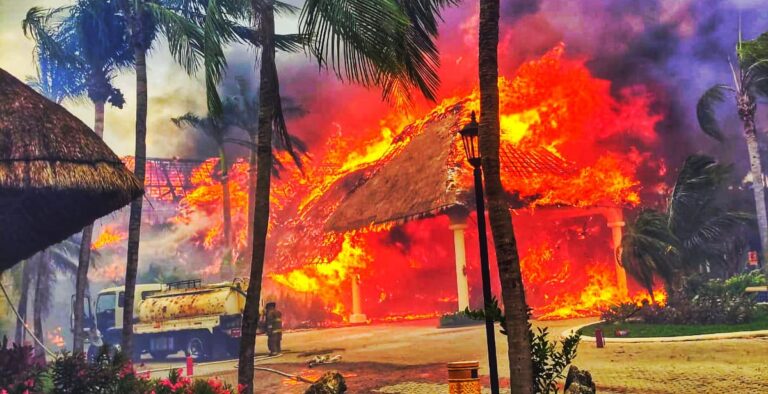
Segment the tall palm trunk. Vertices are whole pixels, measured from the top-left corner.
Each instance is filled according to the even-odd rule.
[[[255,210],[255,200],[257,173],[257,155],[256,150],[257,138],[257,134],[253,133],[249,133],[251,148],[249,156],[248,197],[248,222],[247,235],[246,252],[244,257],[244,261],[251,261],[252,258],[253,248],[254,214]]]
[[[90,263],[92,238],[93,232],[93,223],[83,228],[79,254],[78,266],[76,276],[75,292],[74,315],[73,352],[82,352],[84,344],[83,323],[84,325],[84,306],[85,292],[88,285],[88,272]],[[94,101],[95,112],[94,131],[100,138],[103,138],[105,103],[104,101]]]
[[[146,160],[147,84],[146,49],[143,42],[142,14],[143,6],[143,0],[137,0],[131,13],[131,32],[134,49],[134,56],[136,76],[136,90],[135,163],[134,174],[140,183],[144,186]],[[126,267],[124,308],[122,334],[122,343],[123,351],[130,357],[133,353],[132,341],[133,327],[133,313],[136,279],[137,277],[143,198],[138,198],[131,203],[128,234],[128,246]]]
[[[510,388],[512,394],[529,394],[533,392],[533,377],[528,322],[528,314],[523,285],[515,236],[508,203],[501,181],[499,158],[500,136],[499,111],[498,72],[499,0],[480,0],[479,38],[479,59],[480,101],[479,146],[482,157],[482,166],[484,173],[489,219],[495,246],[506,320],[505,329],[507,333],[510,374]]]
[[[762,258],[763,270],[768,271],[768,214],[766,209],[765,192],[765,186],[763,180],[762,164],[759,149],[759,145],[757,137],[755,119],[756,105],[755,100],[748,92],[737,96],[738,113],[743,123],[745,138],[747,143],[751,173],[753,180],[753,189],[756,206],[756,213],[762,253]]]
[[[33,276],[33,263],[31,259],[29,259],[23,262],[20,295],[19,301],[17,305],[17,310],[20,316],[26,324],[27,318],[29,289]],[[26,331],[23,326],[23,323],[17,319],[15,333],[15,343],[22,344],[26,337]]]
[[[47,252],[43,251],[38,254],[34,259],[35,269],[35,295],[33,305],[33,327],[34,335],[41,341],[45,340],[43,332],[42,319],[46,303],[45,296],[46,290],[43,288],[48,285],[47,281],[49,266],[46,256]],[[44,360],[45,354],[45,350],[35,341],[35,355],[37,360]]]
[[[243,317],[238,369],[238,382],[246,386],[244,394],[253,394],[254,356],[255,339],[259,317],[259,308],[269,215],[271,170],[272,166],[272,145],[273,123],[275,100],[279,100],[275,59],[274,34],[274,15],[271,0],[252,0],[251,3],[261,36],[260,103],[257,150],[257,174],[255,200],[253,246],[249,283]]]
[[[234,267],[233,254],[232,227],[230,193],[228,177],[228,166],[226,154],[223,145],[219,144],[219,155],[221,175],[223,216],[223,220],[225,249],[225,262],[228,266],[224,272],[228,273],[233,272],[232,268]],[[223,279],[232,279],[226,277]]]

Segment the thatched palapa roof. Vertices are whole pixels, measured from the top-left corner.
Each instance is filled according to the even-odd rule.
[[[75,233],[94,220],[124,206],[142,194],[142,186],[103,141],[86,125],[59,105],[48,100],[5,71],[0,70],[0,272],[34,253]]]
[[[414,136],[410,142],[393,157],[389,157],[364,183],[350,192],[325,222],[326,230],[344,231],[382,224],[403,222],[442,213],[456,208],[475,209],[470,167],[466,164],[460,140],[457,133],[467,120],[466,111],[455,109],[424,125],[421,133]],[[575,171],[568,162],[544,149],[519,149],[505,143],[500,151],[501,169],[512,179],[523,179],[542,173],[563,175]]]

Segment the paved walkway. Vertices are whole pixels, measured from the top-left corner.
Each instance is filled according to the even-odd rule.
[[[445,393],[447,378],[445,362],[473,359],[481,361],[480,375],[487,375],[484,330],[482,326],[438,330],[431,321],[415,322],[286,333],[284,339],[285,356],[269,361],[271,367],[298,374],[316,374],[328,369],[340,369],[351,386],[361,388],[353,393]],[[575,365],[591,372],[601,393],[726,393],[731,394],[768,392],[768,338],[724,339],[694,342],[644,343],[608,343],[604,349],[597,349],[593,341],[585,340],[580,344]],[[306,386],[287,383],[280,378],[258,373],[256,392],[301,394]],[[342,363],[309,370],[304,363],[315,354],[338,354],[342,356]],[[570,327],[591,322],[596,318],[554,322],[534,322],[549,327],[553,337]],[[500,377],[505,378],[509,376],[505,350],[506,338],[498,333],[497,340]],[[233,378],[232,365],[224,363],[221,370],[209,369],[205,373]]]

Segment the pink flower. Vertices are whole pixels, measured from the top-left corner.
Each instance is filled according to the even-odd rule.
[[[8,391],[5,389],[0,389],[0,394],[8,394]]]

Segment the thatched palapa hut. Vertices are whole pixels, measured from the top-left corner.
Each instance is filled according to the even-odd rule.
[[[59,105],[48,100],[5,71],[0,68],[0,272],[40,250],[65,239],[96,219],[122,207],[142,195],[142,188],[139,182],[102,140],[86,125]]]
[[[465,159],[458,132],[467,120],[469,112],[464,102],[428,116],[426,121],[403,131],[405,142],[393,144],[393,150],[364,170],[366,175],[358,180],[360,172],[348,175],[356,177],[354,183],[345,177],[340,178],[316,204],[323,208],[313,213],[311,208],[302,215],[314,217],[308,222],[322,222],[326,231],[341,232],[391,223],[398,223],[446,214],[450,220],[449,229],[453,232],[457,280],[458,310],[462,310],[470,304],[466,272],[465,239],[464,234],[470,212],[474,211],[475,204],[471,169]],[[509,194],[510,209],[521,209],[540,198],[536,195],[524,195],[514,187],[542,175],[565,178],[580,171],[574,164],[543,148],[519,148],[511,144],[502,144],[500,154],[501,164]],[[559,218],[595,215],[605,216],[612,233],[612,248],[620,244],[623,222],[621,207],[608,205],[599,207],[579,208],[556,204],[550,206],[537,206],[536,215],[544,220],[553,215]],[[616,263],[617,280],[621,290],[626,292],[626,276],[622,267]],[[360,309],[353,311],[350,322],[365,321]],[[359,283],[352,283],[353,294],[359,294]]]

